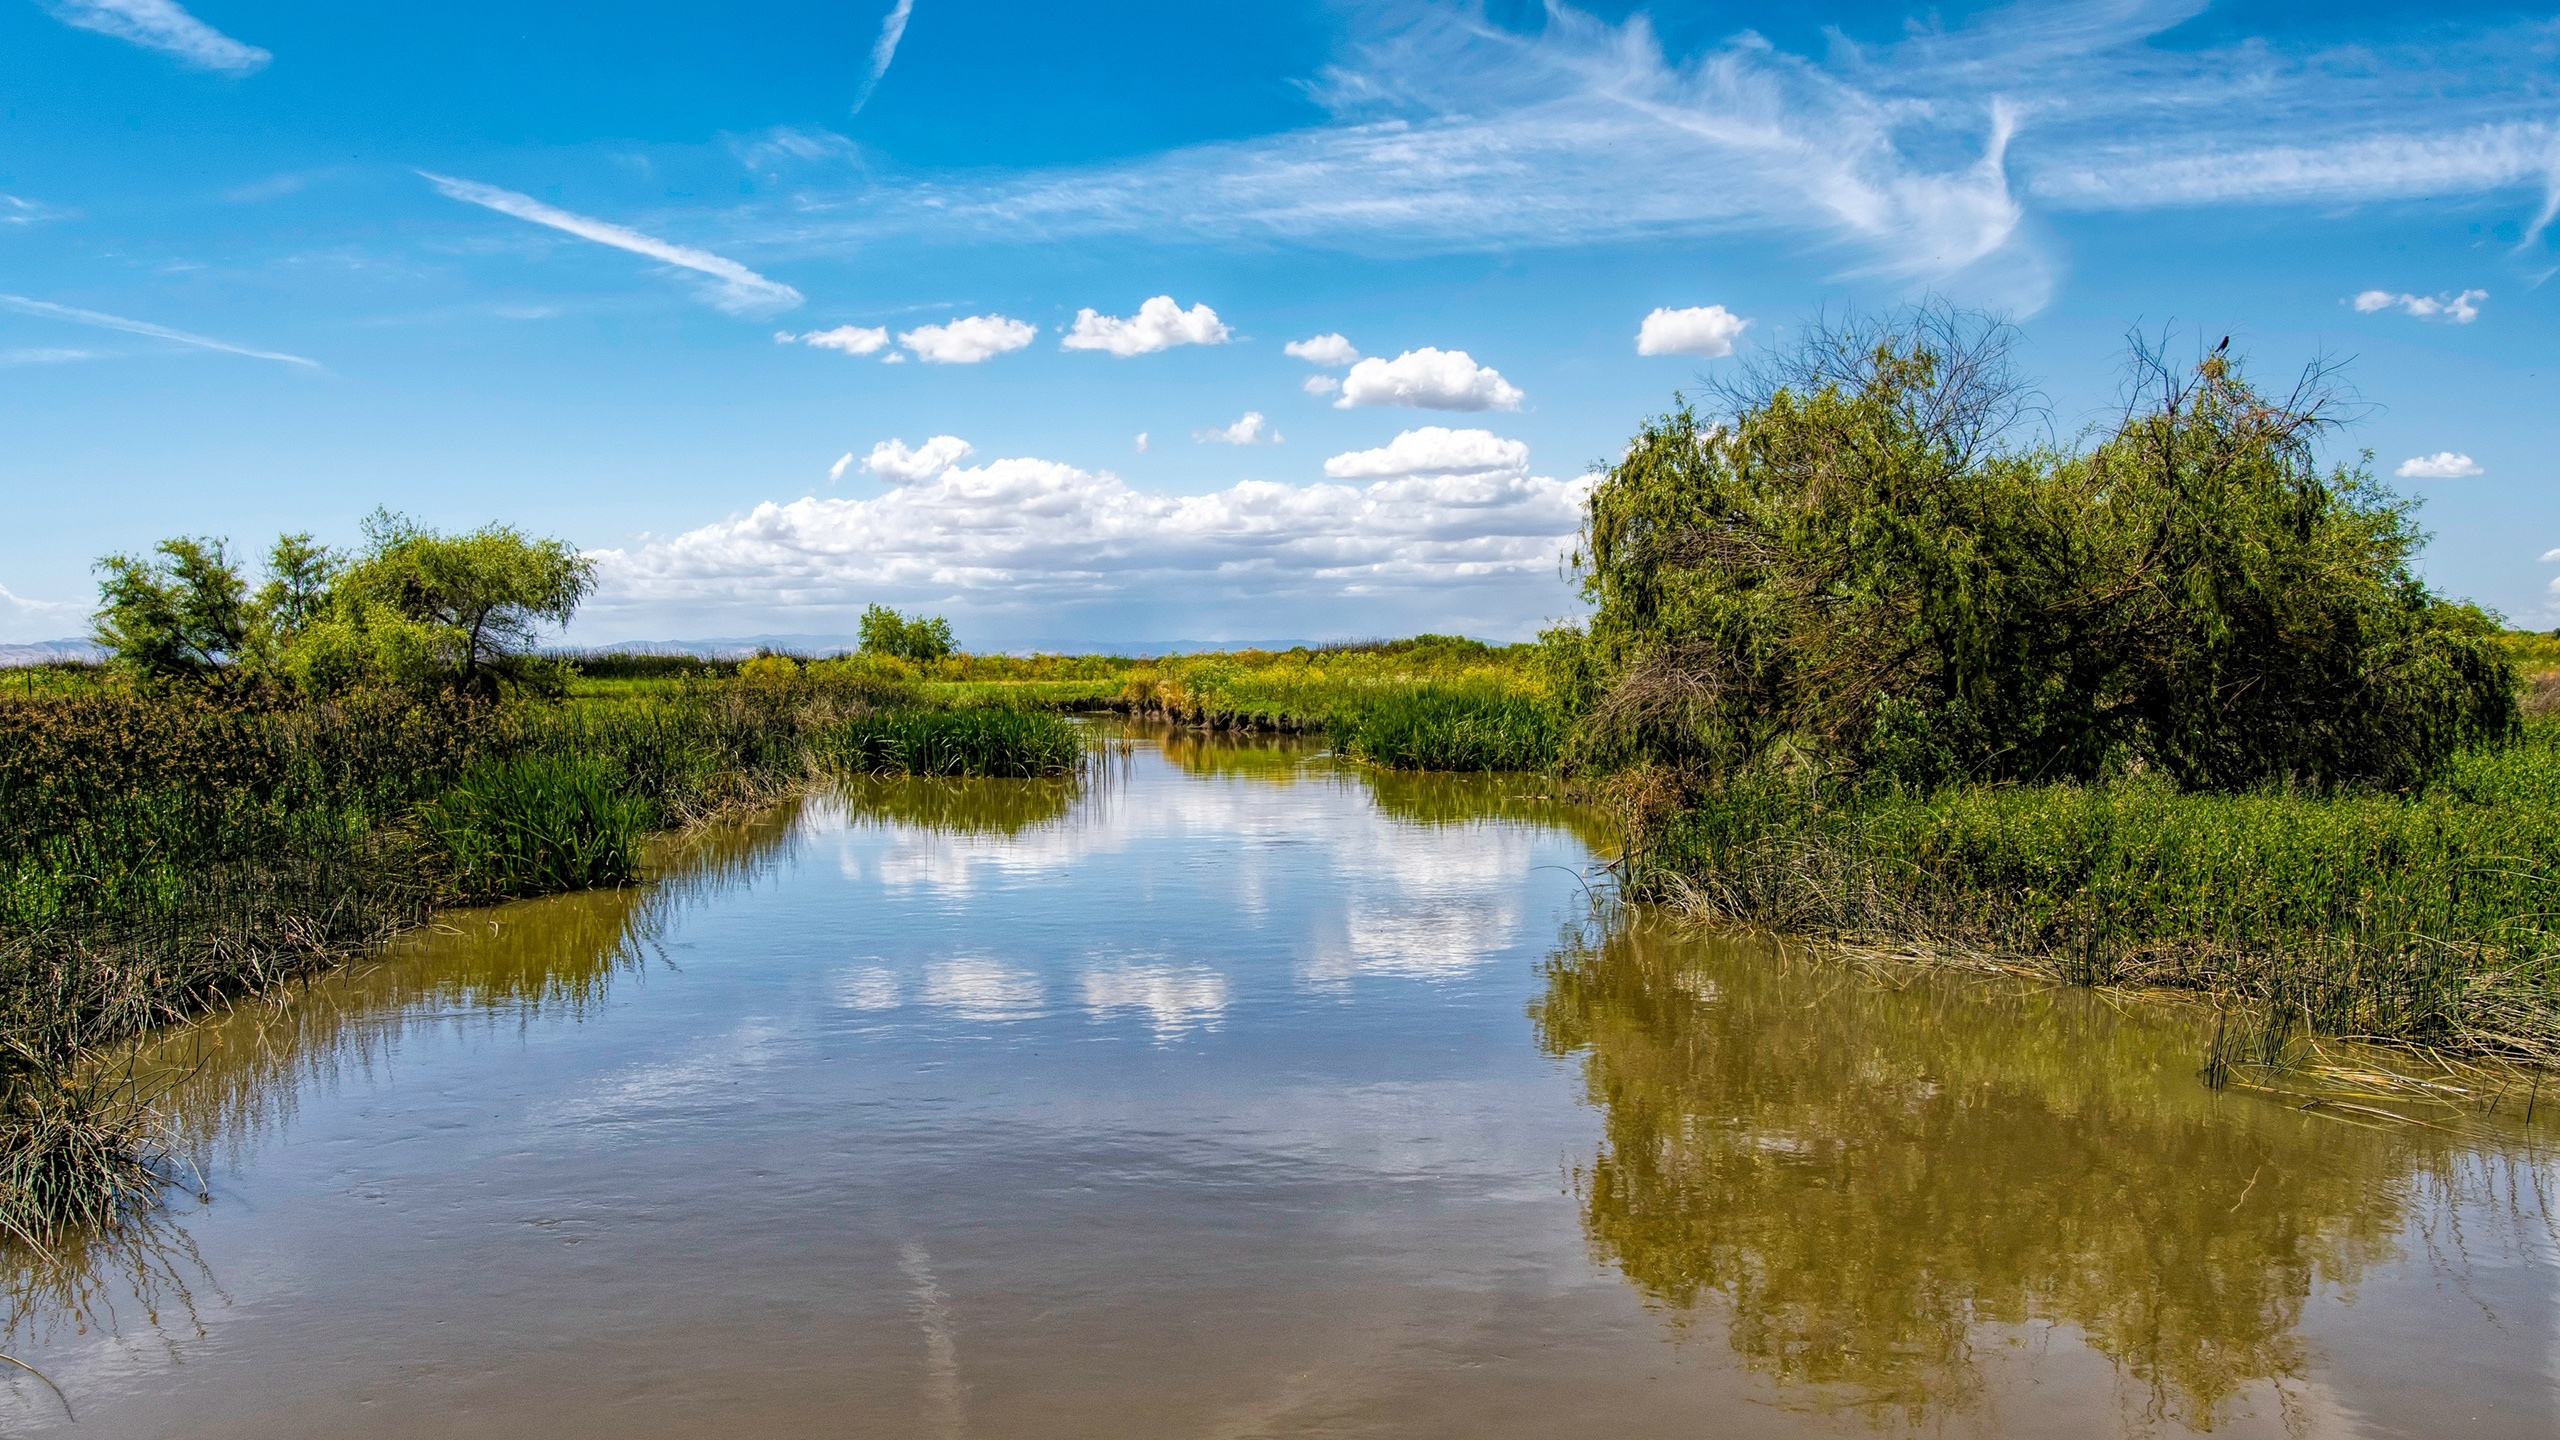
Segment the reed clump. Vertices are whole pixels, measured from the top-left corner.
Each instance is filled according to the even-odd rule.
[[[1333,719],[1331,727],[1337,748],[1353,758],[1388,768],[1441,771],[1540,771],[1554,766],[1561,746],[1563,728],[1553,709],[1541,697],[1488,688],[1425,684],[1373,694]]]
[[[1056,777],[1079,773],[1087,756],[1083,736],[1074,724],[1053,713],[997,704],[941,710],[913,709],[878,711],[833,725],[817,739],[813,751],[818,763],[847,774],[1020,778]]]

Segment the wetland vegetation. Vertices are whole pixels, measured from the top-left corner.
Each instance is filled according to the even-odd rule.
[[[2560,641],[2516,635],[2417,579],[2415,511],[2360,469],[2317,460],[2338,405],[2321,371],[2274,396],[2219,350],[2184,370],[2141,348],[2123,415],[2072,442],[2035,437],[2033,394],[2009,370],[2001,327],[1939,310],[1814,332],[1804,349],[1648,423],[1594,488],[1575,565],[1591,613],[1526,645],[1443,637],[1164,657],[966,654],[942,619],[871,608],[857,653],[829,656],[544,655],[534,640],[584,600],[593,575],[568,547],[498,526],[451,536],[378,514],[351,556],[283,537],[254,591],[221,542],[188,538],[104,562],[98,634],[113,664],[25,671],[0,696],[0,1224],[33,1242],[146,1205],[165,1171],[136,1082],[101,1059],[145,1032],[343,960],[451,904],[635,882],[650,838],[826,781],[890,786],[923,815],[946,784],[1024,781],[1023,824],[1062,808],[1091,762],[1075,712],[1115,712],[1197,731],[1304,733],[1379,771],[1545,772],[1609,813],[1622,892],[1706,917],[2088,983],[2203,989],[2243,1008],[2270,1061],[2297,1035],[2348,1036],[2541,1063],[2560,1061]]]

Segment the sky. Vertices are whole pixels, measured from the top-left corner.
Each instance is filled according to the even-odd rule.
[[[586,549],[600,581],[569,642],[846,635],[869,602],[949,615],[964,645],[987,650],[1461,633],[1516,640],[1580,609],[1564,564],[1590,478],[1643,422],[1820,319],[1938,298],[2012,320],[2054,433],[2070,439],[2121,405],[2129,334],[2191,355],[2224,335],[2263,381],[2338,362],[2359,403],[2329,449],[2422,500],[2429,582],[2541,629],[2560,616],[2560,13],[2547,6],[2276,0],[1821,6],[890,1],[356,6],[283,0],[0,0],[0,642],[83,634],[102,555],[201,533],[254,557],[289,530],[347,546],[377,506],[447,529],[503,522]]]

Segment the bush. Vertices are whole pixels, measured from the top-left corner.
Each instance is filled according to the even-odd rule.
[[[1593,602],[1587,659],[1602,686],[1581,726],[1586,755],[1604,765],[1656,761],[1720,777],[1791,751],[1822,768],[1924,789],[1961,780],[2087,781],[2147,769],[2188,788],[2238,789],[2269,781],[2411,787],[2440,772],[2465,745],[2508,739],[2516,722],[2515,677],[2488,616],[2431,595],[2409,566],[2421,538],[2406,502],[2357,469],[2318,467],[2312,445],[2332,422],[2319,371],[2282,400],[2262,394],[2218,351],[2186,375],[2137,349],[2142,397],[2118,426],[2085,451],[2009,444],[2026,393],[2007,373],[2003,328],[1927,310],[1892,324],[1817,331],[1807,349],[1732,391],[1730,413],[1711,421],[1687,407],[1649,423],[1591,496],[1580,566]]]

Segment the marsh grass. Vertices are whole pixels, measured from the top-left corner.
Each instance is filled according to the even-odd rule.
[[[653,804],[628,792],[618,768],[591,756],[534,754],[478,763],[444,794],[420,808],[420,821],[442,856],[455,891],[462,896],[522,896],[621,884],[636,878],[643,842],[656,817]]]
[[[2560,725],[2535,721],[2518,745],[2463,754],[2441,782],[2416,794],[2268,789],[2232,794],[2181,792],[2159,781],[1864,792],[1762,774],[1697,797],[1686,811],[1635,822],[1643,842],[1630,867],[1631,886],[1707,915],[1778,929],[1976,954],[2078,983],[2178,987],[2224,995],[2249,1006],[2249,1058],[2281,1055],[2291,1034],[2354,1037],[2560,1063]]]
[[[942,710],[885,710],[841,722],[822,733],[813,749],[819,763],[847,774],[955,777],[1043,778],[1076,774],[1087,758],[1084,736],[1074,724],[1052,713],[995,705]]]
[[[1332,722],[1335,745],[1350,757],[1389,768],[1440,771],[1541,771],[1556,764],[1563,730],[1552,708],[1539,697],[1486,688],[1425,684],[1371,695]]]

